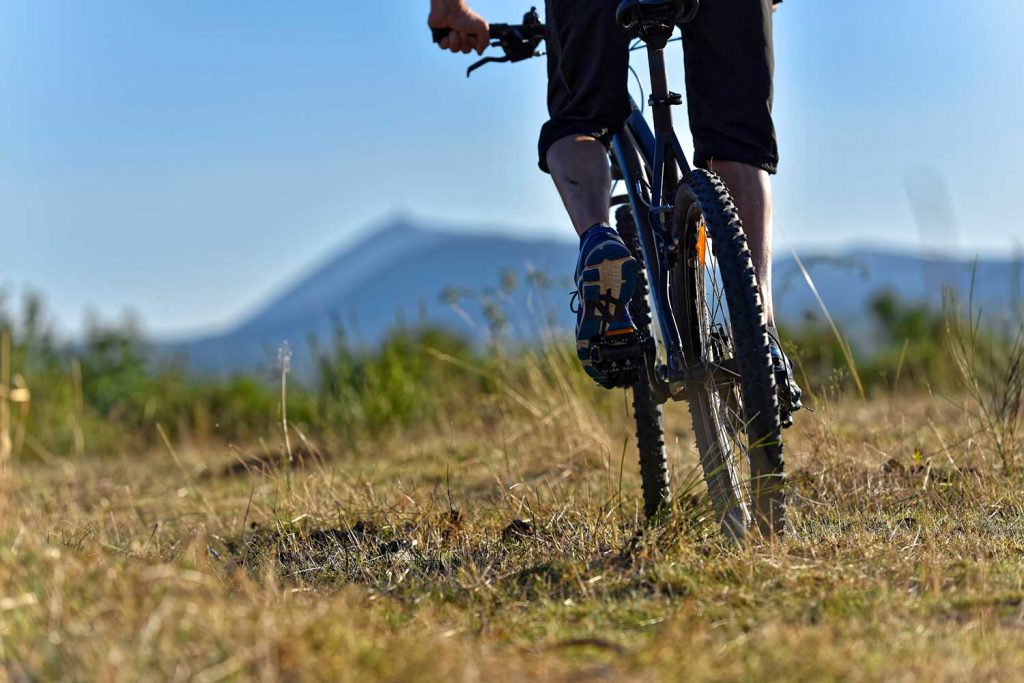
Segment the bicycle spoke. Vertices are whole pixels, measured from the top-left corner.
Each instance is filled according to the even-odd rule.
[[[747,441],[746,423],[742,415],[742,404],[736,393],[736,385],[733,381],[717,382],[709,377],[704,388],[710,413],[705,420],[709,432],[719,436],[716,446],[727,466],[731,485],[746,489],[749,485],[746,455],[750,447]],[[696,300],[700,309],[698,320],[700,342],[706,362],[727,360],[735,356],[728,306],[717,261],[711,253],[712,245],[708,239],[704,262],[698,266],[698,273],[694,279],[698,289]],[[737,491],[745,503],[750,498]]]

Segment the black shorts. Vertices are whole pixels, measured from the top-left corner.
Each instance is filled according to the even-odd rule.
[[[703,168],[712,160],[738,161],[776,173],[778,153],[772,114],[773,78],[772,0],[703,0],[696,18],[682,28],[689,120],[695,148],[694,164]],[[615,13],[620,0],[547,0],[548,50],[548,105],[550,118],[541,131],[539,146],[540,168],[547,173],[546,154],[553,143],[570,135],[588,135],[608,144],[612,135],[620,130],[629,113],[628,94],[629,39],[616,22]]]

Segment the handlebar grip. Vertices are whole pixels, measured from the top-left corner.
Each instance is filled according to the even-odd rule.
[[[499,39],[510,30],[509,24],[490,24],[489,39]],[[440,44],[443,39],[449,36],[452,30],[448,28],[431,28],[433,43]]]

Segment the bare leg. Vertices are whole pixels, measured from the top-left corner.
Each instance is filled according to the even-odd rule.
[[[772,202],[770,176],[765,170],[744,163],[729,161],[713,161],[708,166],[724,180],[737,207],[746,234],[759,284],[767,322],[772,327],[775,323],[772,292]]]
[[[549,148],[546,160],[553,179],[576,231],[581,235],[588,229],[597,224],[609,225],[609,192],[611,184],[611,171],[606,149],[599,141],[590,136],[578,135],[561,138]]]

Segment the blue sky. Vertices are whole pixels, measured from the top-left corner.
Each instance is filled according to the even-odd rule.
[[[4,229],[0,281],[14,295],[30,286],[44,292],[63,330],[77,330],[88,308],[108,317],[133,308],[154,335],[175,335],[229,325],[331,252],[400,213],[469,230],[502,230],[572,239],[556,193],[535,166],[536,133],[545,116],[543,60],[486,69],[467,82],[462,73],[471,58],[441,53],[431,46],[425,24],[427,0],[359,2],[352,0],[0,0],[0,219]],[[777,120],[783,161],[776,181],[778,248],[805,251],[854,245],[1008,255],[1022,239],[1021,161],[1024,157],[1024,4],[1018,0],[787,0],[777,15]],[[479,0],[476,7],[493,21],[514,21],[529,7],[504,0]],[[671,76],[681,88],[681,67]]]

